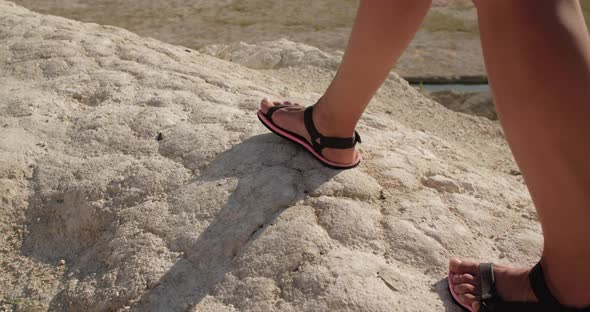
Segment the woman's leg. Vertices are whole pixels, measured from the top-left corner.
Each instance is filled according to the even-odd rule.
[[[590,306],[590,209],[590,40],[578,0],[477,0],[477,4],[484,55],[493,93],[502,124],[516,160],[522,171],[537,210],[544,234],[544,247],[542,262],[548,285],[561,304],[579,307]],[[500,295],[509,300],[535,300],[526,277],[529,271],[498,267],[497,284]],[[451,260],[451,271],[466,273],[459,288],[467,302],[477,300],[478,290],[472,278],[477,272],[477,263],[455,260]]]
[[[431,4],[431,0],[395,0],[379,1],[363,0],[360,5],[347,49],[337,74],[333,81],[319,103],[315,105],[313,118],[318,131],[325,136],[342,137],[352,137],[356,124],[375,92],[387,77],[391,69],[406,48],[418,29]],[[304,136],[310,140],[303,124],[303,112],[301,107],[294,107],[289,109],[282,109],[273,114],[273,121],[283,128]],[[326,158],[341,163],[350,163],[354,158],[355,150],[340,150],[326,149],[323,153]],[[260,107],[265,112],[274,104],[265,99]]]

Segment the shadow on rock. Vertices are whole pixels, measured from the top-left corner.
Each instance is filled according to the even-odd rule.
[[[236,179],[235,186],[224,205],[215,215],[205,230],[201,232],[194,242],[183,244],[181,250],[184,254],[168,271],[153,288],[147,291],[133,309],[140,311],[170,311],[187,310],[199,303],[209,292],[212,288],[223,280],[225,274],[231,271],[234,259],[239,255],[271,225],[280,214],[336,175],[340,171],[324,168],[307,155],[301,156],[304,152],[270,134],[250,138],[221,154],[203,170],[201,175],[195,179],[195,183],[219,181],[219,187],[229,179]],[[314,171],[313,178],[305,176],[307,171]]]
[[[464,311],[454,300],[451,296],[448,286],[448,279],[444,278],[433,285],[433,289],[439,296],[445,308],[444,312],[460,312]]]

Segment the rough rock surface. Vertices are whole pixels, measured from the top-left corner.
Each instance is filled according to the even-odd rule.
[[[341,55],[331,55],[317,48],[285,39],[276,41],[264,42],[255,45],[242,42],[235,43],[230,45],[222,44],[210,45],[201,50],[203,53],[243,65],[250,68],[257,69],[276,69],[286,67],[291,67],[310,66],[323,67],[336,71],[341,60]]]
[[[31,311],[438,311],[459,311],[450,301],[445,284],[447,258],[455,255],[516,265],[529,265],[538,260],[542,239],[531,202],[520,177],[509,174],[515,167],[497,124],[485,119],[454,113],[420,95],[405,82],[394,75],[384,84],[358,127],[365,141],[360,147],[364,160],[360,168],[342,172],[324,168],[300,149],[267,132],[254,116],[261,97],[286,98],[312,104],[335,73],[319,59],[305,60],[313,65],[256,70],[184,48],[141,37],[122,29],[36,14],[6,1],[0,1],[0,249],[0,309]],[[311,47],[293,47],[304,55]]]
[[[464,92],[466,93],[451,91],[439,91],[431,92],[425,91],[425,95],[448,108],[455,111],[487,118],[491,120],[498,120],[498,117],[491,92]]]

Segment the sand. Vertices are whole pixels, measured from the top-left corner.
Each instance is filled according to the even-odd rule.
[[[456,113],[422,96],[396,75],[392,73],[360,121],[362,164],[356,169],[342,172],[324,168],[299,148],[268,133],[255,117],[259,100],[264,97],[314,103],[331,79],[337,55],[300,42],[270,40],[259,46],[260,53],[233,63],[186,47],[167,44],[115,27],[81,23],[63,18],[40,15],[6,1],[0,0],[0,234],[0,309],[28,311],[460,311],[449,299],[445,282],[447,259],[453,255],[517,266],[531,265],[539,259],[542,242],[541,230],[521,176],[517,172],[498,124],[487,119]],[[236,45],[229,52],[244,56],[251,47]]]

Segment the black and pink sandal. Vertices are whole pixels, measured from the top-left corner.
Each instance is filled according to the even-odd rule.
[[[454,300],[464,309],[471,312],[590,312],[590,307],[584,308],[572,308],[564,306],[554,297],[546,284],[543,269],[540,263],[534,266],[529,275],[529,280],[534,293],[539,302],[513,302],[505,301],[497,294],[495,280],[492,263],[481,263],[479,267],[479,276],[481,291],[481,305],[479,311],[475,311],[472,307],[461,303],[458,295],[454,290],[455,285],[453,282],[454,273],[450,271],[448,279],[449,290]]]
[[[272,132],[283,138],[302,146],[324,165],[334,169],[349,169],[357,167],[361,160],[359,153],[355,153],[355,160],[348,164],[344,164],[331,161],[325,158],[322,154],[323,148],[344,149],[354,148],[357,143],[361,143],[360,135],[355,130],[355,137],[349,138],[325,137],[318,132],[313,122],[312,116],[313,112],[313,106],[307,107],[304,112],[304,118],[305,126],[311,138],[311,143],[301,136],[297,134],[284,129],[275,124],[271,118],[276,111],[283,108],[292,107],[289,105],[277,105],[270,108],[266,114],[259,110],[257,115],[262,124]]]

